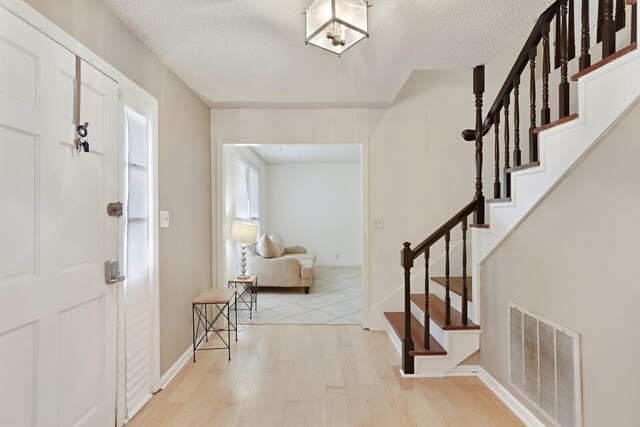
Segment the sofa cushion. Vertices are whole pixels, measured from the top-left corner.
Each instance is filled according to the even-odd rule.
[[[256,245],[256,254],[264,258],[273,258],[278,257],[278,248],[265,232]]]
[[[285,252],[285,247],[284,242],[281,236],[277,233],[273,233],[273,234],[269,236],[272,241],[275,245],[277,249],[277,257],[278,257],[282,256]]]

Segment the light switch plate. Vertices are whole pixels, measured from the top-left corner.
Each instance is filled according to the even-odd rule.
[[[169,221],[170,216],[169,215],[169,211],[160,211],[160,228],[169,228],[170,220]]]
[[[382,218],[373,218],[373,229],[384,229],[384,219]]]

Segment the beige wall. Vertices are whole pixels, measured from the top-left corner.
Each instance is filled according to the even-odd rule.
[[[582,354],[584,426],[640,426],[640,365],[638,359],[640,344],[636,327],[640,322],[640,313],[637,308],[640,297],[636,268],[640,251],[640,231],[638,227],[638,213],[640,209],[640,170],[636,162],[640,155],[640,105],[636,105],[592,151],[525,220],[522,224],[485,262],[483,268],[483,332],[481,338],[480,364],[515,395],[520,396],[509,386],[508,369],[508,315],[507,305],[509,301],[579,333],[582,341]]]
[[[211,286],[212,265],[211,258],[210,116],[208,107],[185,85],[99,0],[26,0],[29,4],[108,62],[159,100],[159,208],[171,212],[171,227],[160,231],[160,323],[161,373],[165,372],[191,344],[190,301],[201,290]]]

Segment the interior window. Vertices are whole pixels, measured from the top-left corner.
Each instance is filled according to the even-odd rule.
[[[260,177],[258,169],[246,163],[239,158],[236,158],[235,165],[235,182],[236,204],[236,218],[241,221],[250,222],[260,226]]]

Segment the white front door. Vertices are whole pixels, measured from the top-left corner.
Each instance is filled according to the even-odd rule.
[[[77,153],[73,148],[74,131],[72,121],[75,56],[0,6],[0,426],[113,426],[115,410],[116,346],[116,285],[105,285],[103,261],[118,257],[118,219],[106,215],[107,203],[118,200],[118,113],[117,84],[88,65],[82,64],[82,99],[81,120],[89,122],[90,153]]]

